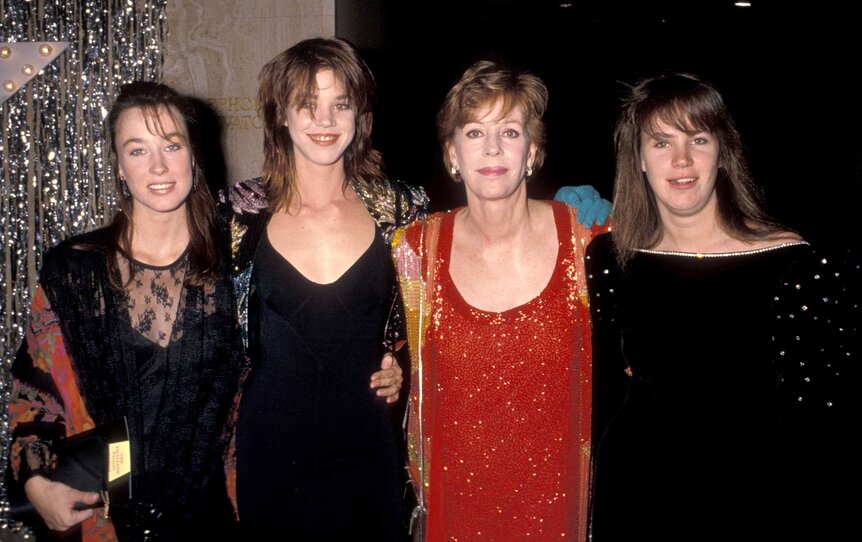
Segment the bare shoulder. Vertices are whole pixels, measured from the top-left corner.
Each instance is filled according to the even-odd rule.
[[[536,219],[534,223],[544,227],[555,227],[554,210],[552,204],[547,201],[528,199],[528,208],[531,215]]]
[[[795,232],[784,230],[777,233],[770,237],[771,240],[778,243],[803,242],[804,240],[800,235]]]
[[[772,248],[773,247],[788,244],[804,243],[805,241],[800,235],[794,232],[786,230],[781,230],[770,235],[753,243],[751,248],[756,249]]]
[[[531,212],[542,212],[553,213],[552,212],[554,202],[547,200],[539,200],[530,198],[526,201]]]

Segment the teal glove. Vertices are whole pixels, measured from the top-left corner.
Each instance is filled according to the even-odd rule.
[[[612,204],[609,200],[602,199],[598,191],[591,186],[587,185],[580,186],[565,186],[559,189],[555,195],[554,199],[565,203],[576,209],[576,218],[579,223],[588,228],[594,224],[601,226],[604,225],[612,209]]]

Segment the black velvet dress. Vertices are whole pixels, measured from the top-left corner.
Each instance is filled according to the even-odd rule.
[[[816,508],[834,496],[841,475],[837,450],[843,416],[850,408],[843,388],[857,330],[838,327],[841,288],[825,294],[822,287],[835,282],[830,266],[818,264],[806,243],[759,251],[705,256],[675,253],[638,252],[623,273],[615,262],[610,234],[596,239],[588,249],[587,266],[594,331],[594,422],[595,468],[593,512],[593,540],[793,540],[815,535],[829,521]]]
[[[390,292],[395,277],[389,249],[379,231],[368,249],[339,279],[327,285],[309,281],[273,248],[264,232],[255,257],[249,325],[250,349],[253,369],[243,391],[237,431],[237,496],[242,526],[247,534],[279,535],[279,539],[309,541],[362,540],[395,540],[400,528],[402,477],[396,411],[369,388],[370,376],[380,368],[384,328],[390,312]]]

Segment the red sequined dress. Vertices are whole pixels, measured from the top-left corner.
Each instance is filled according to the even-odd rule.
[[[552,203],[559,242],[558,256],[552,277],[542,292],[528,303],[500,313],[478,310],[463,300],[448,271],[456,211],[430,218],[426,224],[416,223],[395,239],[395,256],[405,298],[409,337],[415,349],[418,324],[423,328],[421,363],[412,363],[410,454],[414,481],[424,479],[424,496],[428,514],[426,540],[585,540],[590,448],[590,324],[582,252],[594,233],[576,224],[573,211],[563,204]],[[417,300],[410,287],[421,283],[426,318],[418,318]],[[425,447],[419,450],[421,418]],[[419,415],[420,377],[423,405]]]

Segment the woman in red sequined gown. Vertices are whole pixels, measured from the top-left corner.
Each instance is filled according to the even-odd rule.
[[[576,223],[573,209],[561,204],[527,199],[526,181],[543,162],[545,135],[542,119],[548,92],[539,78],[490,62],[480,62],[469,68],[449,93],[438,116],[438,131],[444,150],[444,160],[453,178],[465,185],[468,206],[415,223],[397,234],[393,242],[405,305],[412,358],[409,448],[412,476],[426,518],[418,517],[428,540],[586,540],[590,436],[590,330],[582,251],[596,232]]]

